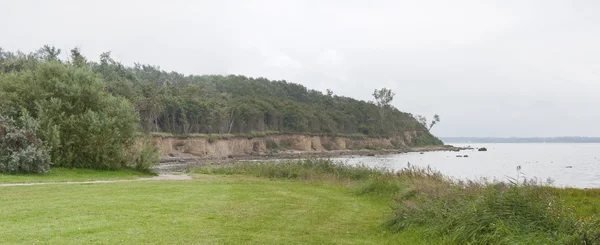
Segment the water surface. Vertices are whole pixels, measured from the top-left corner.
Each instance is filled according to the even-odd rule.
[[[482,178],[501,180],[507,180],[511,178],[536,178],[543,181],[549,178],[553,180],[553,185],[561,187],[592,188],[600,188],[600,143],[571,143],[567,144],[555,143],[521,143],[515,144],[505,143],[487,144],[454,144],[458,146],[485,147],[489,150],[483,153],[476,150],[467,150],[459,152],[441,152],[411,153],[370,157],[362,156],[347,157],[339,158],[351,164],[365,164],[370,166],[381,167],[397,170],[404,168],[409,164],[424,167],[429,166],[448,176],[459,179],[467,179],[476,180]],[[520,174],[517,171],[517,166],[521,166]],[[458,155],[468,155],[468,157],[455,157]]]

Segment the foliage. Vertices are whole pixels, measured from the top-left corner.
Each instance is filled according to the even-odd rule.
[[[101,82],[88,84],[91,90],[97,90],[99,86],[114,96],[125,99],[134,107],[140,119],[138,124],[143,132],[161,132],[179,135],[202,134],[247,134],[264,132],[330,134],[351,134],[360,133],[371,136],[394,136],[401,135],[406,131],[427,131],[427,128],[417,122],[410,114],[402,112],[389,104],[395,95],[388,89],[375,90],[376,104],[335,95],[330,91],[325,94],[319,91],[310,90],[303,86],[285,81],[271,81],[264,78],[251,78],[243,76],[197,75],[185,76],[175,72],[166,72],[155,66],[136,64],[132,67],[127,67],[112,59],[110,52],[101,54],[99,62],[88,61],[77,48],[70,50],[70,62],[63,62],[58,59],[61,50],[45,45],[39,52],[29,55],[0,51],[0,72],[8,73],[28,70],[37,73],[37,66],[54,66],[44,77],[36,75],[32,78],[55,79],[52,83],[65,87],[70,94],[75,92],[68,89],[74,85],[69,82],[74,79],[95,80]],[[64,109],[69,106],[79,107],[98,98],[98,94],[90,93],[90,101],[79,101],[81,105],[75,105],[59,97],[60,104],[50,104],[54,107],[45,109]],[[20,102],[40,96],[44,99],[38,103],[43,106],[52,99],[44,96],[56,92],[56,90],[39,92],[22,98]],[[23,73],[15,77],[8,77],[4,80],[25,80]],[[33,107],[37,100],[33,100],[26,108],[34,114]],[[60,71],[59,67],[68,67],[67,71]],[[47,123],[48,128],[56,124]],[[85,77],[94,75],[94,79]]]
[[[442,143],[443,142],[436,137],[430,134],[421,134],[423,133],[419,134],[415,137],[413,138],[414,142],[412,142],[414,146],[420,146],[437,145],[441,145]]]
[[[35,134],[36,128],[39,126],[37,121],[25,114],[19,122],[0,116],[0,173],[8,173],[12,174],[23,173],[45,173],[49,170],[50,157],[41,140]]]
[[[132,163],[133,161],[134,167],[137,171],[149,173],[153,172],[152,168],[159,163],[160,157],[159,152],[159,148],[153,144],[152,137],[150,136],[146,136],[142,138],[140,143],[133,148],[133,152],[129,154],[133,157]]]
[[[269,150],[276,150],[280,147],[279,146],[274,140],[270,140],[270,139],[266,141],[266,148]]]
[[[391,91],[391,89],[383,88],[381,89],[375,89],[372,95],[373,95],[376,104],[379,108],[380,117],[381,125],[381,130],[385,129],[384,123],[385,119],[385,112],[390,106],[390,104],[396,94]]]
[[[25,113],[29,114],[39,122],[36,132],[49,152],[53,166],[106,169],[115,169],[132,165],[127,154],[134,143],[137,124],[139,119],[137,114],[128,100],[110,95],[104,90],[106,83],[95,74],[87,69],[74,66],[58,61],[55,56],[61,51],[46,47],[40,51],[41,60],[34,56],[16,56],[0,63],[0,89],[2,95],[6,101],[0,105],[0,111],[14,118],[21,118]]]
[[[415,118],[421,125],[429,131],[431,130],[433,126],[440,122],[440,116],[437,114],[435,114],[432,119],[430,123],[428,125],[428,121],[426,117],[420,115],[416,115]]]

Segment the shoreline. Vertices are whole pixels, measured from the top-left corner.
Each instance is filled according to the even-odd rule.
[[[471,147],[458,147],[450,145],[443,145],[439,146],[412,147],[404,149],[392,149],[370,150],[365,149],[357,150],[341,150],[321,151],[317,152],[313,151],[287,151],[237,155],[230,155],[226,158],[216,158],[185,156],[178,156],[174,157],[168,156],[161,156],[159,164],[153,168],[160,173],[166,173],[182,171],[190,167],[199,166],[231,163],[241,161],[287,159],[318,158],[333,158],[343,156],[370,156],[374,157],[382,155],[386,155],[401,154],[419,152],[430,152],[451,151],[458,152],[464,150],[475,149]]]

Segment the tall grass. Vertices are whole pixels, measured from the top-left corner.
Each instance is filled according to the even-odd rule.
[[[278,162],[244,162],[218,166],[206,166],[200,168],[195,172],[207,174],[238,174],[249,175],[259,177],[290,179],[317,180],[327,179],[348,180],[365,180],[375,175],[384,175],[384,170],[377,170],[363,166],[351,167],[340,163],[336,163],[330,160],[314,159],[302,160]]]
[[[423,169],[411,166],[397,172],[381,169],[375,169],[364,166],[352,166],[327,160],[300,160],[288,162],[256,162],[199,168],[198,173],[219,174],[240,174],[271,178],[311,180],[330,180],[349,185],[358,195],[375,195],[389,200],[393,203],[389,217],[381,226],[395,232],[401,232],[410,227],[426,230],[431,236],[442,237],[446,244],[600,244],[600,231],[598,219],[592,216],[582,217],[576,213],[575,207],[567,205],[560,189],[549,187],[534,181],[515,182],[511,183],[480,181],[457,181],[447,178],[438,172],[428,168]]]

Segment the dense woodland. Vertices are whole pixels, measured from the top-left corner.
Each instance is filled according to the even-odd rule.
[[[414,143],[419,144],[441,144],[439,140],[430,134],[427,126],[418,121],[410,114],[402,112],[387,103],[366,102],[335,95],[330,90],[325,94],[294,83],[233,75],[185,75],[174,72],[166,72],[155,66],[138,64],[128,67],[111,58],[110,51],[101,55],[98,62],[89,60],[77,49],[70,50],[69,58],[61,59],[61,50],[47,45],[33,53],[11,52],[0,49],[0,120],[14,120],[13,125],[30,130],[49,148],[52,162],[60,162],[67,166],[93,167],[97,163],[113,159],[126,160],[125,153],[114,149],[131,145],[134,132],[163,132],[177,135],[198,134],[246,134],[260,132],[308,133],[317,134],[362,134],[373,137],[402,136],[406,130],[421,132]],[[76,160],[83,157],[91,158],[89,166]],[[26,127],[23,118],[32,118],[35,123]],[[93,145],[107,145],[106,149],[101,149]],[[90,146],[81,152],[81,145]],[[98,155],[107,156],[111,159],[102,159]]]

